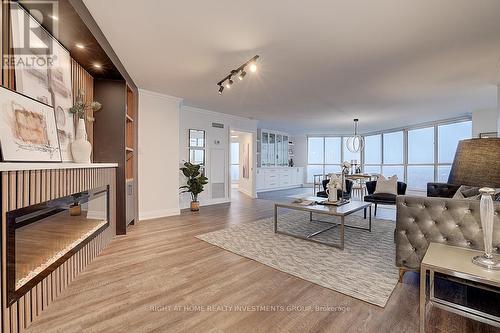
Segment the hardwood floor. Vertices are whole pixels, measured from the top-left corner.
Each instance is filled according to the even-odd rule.
[[[407,272],[403,284],[398,284],[385,308],[381,308],[316,285],[221,249],[197,239],[196,235],[227,227],[239,223],[249,223],[272,215],[272,201],[251,199],[236,193],[231,204],[203,207],[199,213],[183,212],[181,216],[142,222],[132,227],[127,235],[116,237],[109,246],[30,327],[30,332],[241,332],[418,332],[418,275]],[[495,329],[433,308],[430,317],[428,332],[499,332]]]

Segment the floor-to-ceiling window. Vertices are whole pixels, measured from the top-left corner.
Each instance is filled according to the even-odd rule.
[[[380,173],[386,176],[397,175],[399,180],[405,181],[411,190],[425,190],[428,182],[439,181],[447,181],[458,142],[463,139],[472,138],[472,122],[467,119],[454,120],[421,127],[416,126],[396,131],[389,131],[365,136],[364,163],[364,171],[370,173]]]
[[[312,184],[314,175],[328,173],[339,172],[342,159],[342,137],[326,137],[322,136],[320,137],[312,136],[308,138],[308,148],[307,155],[308,159],[307,172],[307,182]]]

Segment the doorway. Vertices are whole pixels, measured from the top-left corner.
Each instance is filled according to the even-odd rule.
[[[254,171],[255,173],[254,165],[255,161],[254,156],[254,139],[255,133],[236,130],[230,130],[230,169],[231,185],[232,189],[251,197],[255,197],[254,181]]]

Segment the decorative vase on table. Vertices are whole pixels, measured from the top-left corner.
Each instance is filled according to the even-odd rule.
[[[495,192],[495,190],[491,188],[480,188],[481,195],[480,210],[481,223],[483,231],[485,253],[479,256],[475,256],[471,261],[475,264],[490,270],[500,270],[500,257],[493,255],[493,234],[494,212],[494,204],[492,196]]]
[[[71,148],[73,157],[75,163],[91,163],[90,158],[92,150],[92,146],[87,139],[87,135],[85,125],[85,119],[79,119],[78,122],[75,141],[71,144]]]

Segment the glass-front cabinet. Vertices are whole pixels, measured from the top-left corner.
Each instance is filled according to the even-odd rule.
[[[277,167],[275,166],[285,167],[289,165],[289,135],[281,132],[261,129],[258,129],[258,143],[260,146],[260,162],[258,167]]]

